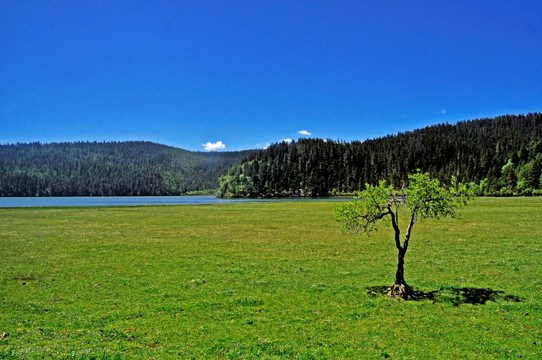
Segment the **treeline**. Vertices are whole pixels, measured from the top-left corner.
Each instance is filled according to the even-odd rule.
[[[407,175],[419,169],[447,182],[453,175],[463,182],[471,182],[478,194],[491,195],[542,194],[542,114],[534,113],[526,115],[508,115],[490,119],[483,119],[459,122],[455,125],[443,124],[362,142],[356,141],[348,143],[338,141],[315,139],[301,139],[296,142],[274,144],[267,149],[253,153],[243,162],[232,166],[220,180],[218,195],[224,197],[322,196],[349,194],[364,188],[365,183],[376,184],[381,178],[396,186],[401,186],[407,182]]]
[[[182,195],[186,193],[212,191],[218,187],[218,178],[233,164],[246,157],[252,151],[211,153],[193,152],[149,142],[75,142],[77,143],[24,144],[0,145],[0,196],[132,196]]]

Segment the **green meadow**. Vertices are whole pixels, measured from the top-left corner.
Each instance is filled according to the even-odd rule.
[[[406,281],[418,292],[415,300],[388,299],[379,293],[393,283],[397,255],[392,230],[384,227],[369,237],[342,233],[333,219],[333,202],[252,203],[199,206],[168,206],[0,209],[0,358],[29,359],[161,359],[165,358],[200,359],[383,359],[541,359],[542,351],[542,198],[478,198],[469,204],[458,219],[422,221],[414,226],[405,266]]]

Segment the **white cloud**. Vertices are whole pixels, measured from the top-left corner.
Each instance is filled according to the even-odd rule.
[[[221,149],[225,149],[226,147],[226,146],[222,141],[218,141],[215,143],[208,142],[202,145],[206,151],[215,151]]]
[[[297,134],[309,136],[312,134],[306,130],[301,130],[297,132]]]
[[[270,145],[269,141],[268,143],[267,141],[265,147],[263,147],[263,149],[267,149]]]
[[[292,141],[292,139],[288,138],[284,139],[282,139],[281,142],[291,143]]]
[[[446,114],[446,109],[442,109],[441,112],[441,114]]]

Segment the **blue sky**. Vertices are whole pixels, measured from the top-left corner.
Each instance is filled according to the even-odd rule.
[[[454,123],[460,120],[542,111],[542,1],[135,1],[80,1],[1,1],[0,13],[0,143],[30,142],[147,140],[192,150],[204,150],[204,144],[222,151],[263,147],[268,143],[308,136],[344,140],[363,140],[444,122]]]

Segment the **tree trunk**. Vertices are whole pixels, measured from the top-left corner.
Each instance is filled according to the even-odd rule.
[[[391,287],[386,290],[386,294],[390,297],[400,296],[407,299],[410,294],[412,294],[412,290],[404,280],[404,257],[406,253],[406,249],[399,249],[397,270],[395,280]]]
[[[386,289],[386,295],[390,297],[401,296],[399,297],[408,298],[412,294],[412,290],[406,283],[404,279],[404,258],[407,251],[412,227],[415,220],[415,212],[411,212],[411,218],[406,232],[404,241],[402,247],[400,241],[400,230],[398,225],[397,216],[389,209],[391,220],[395,233],[395,241],[398,252],[398,262],[395,281],[390,288]]]

